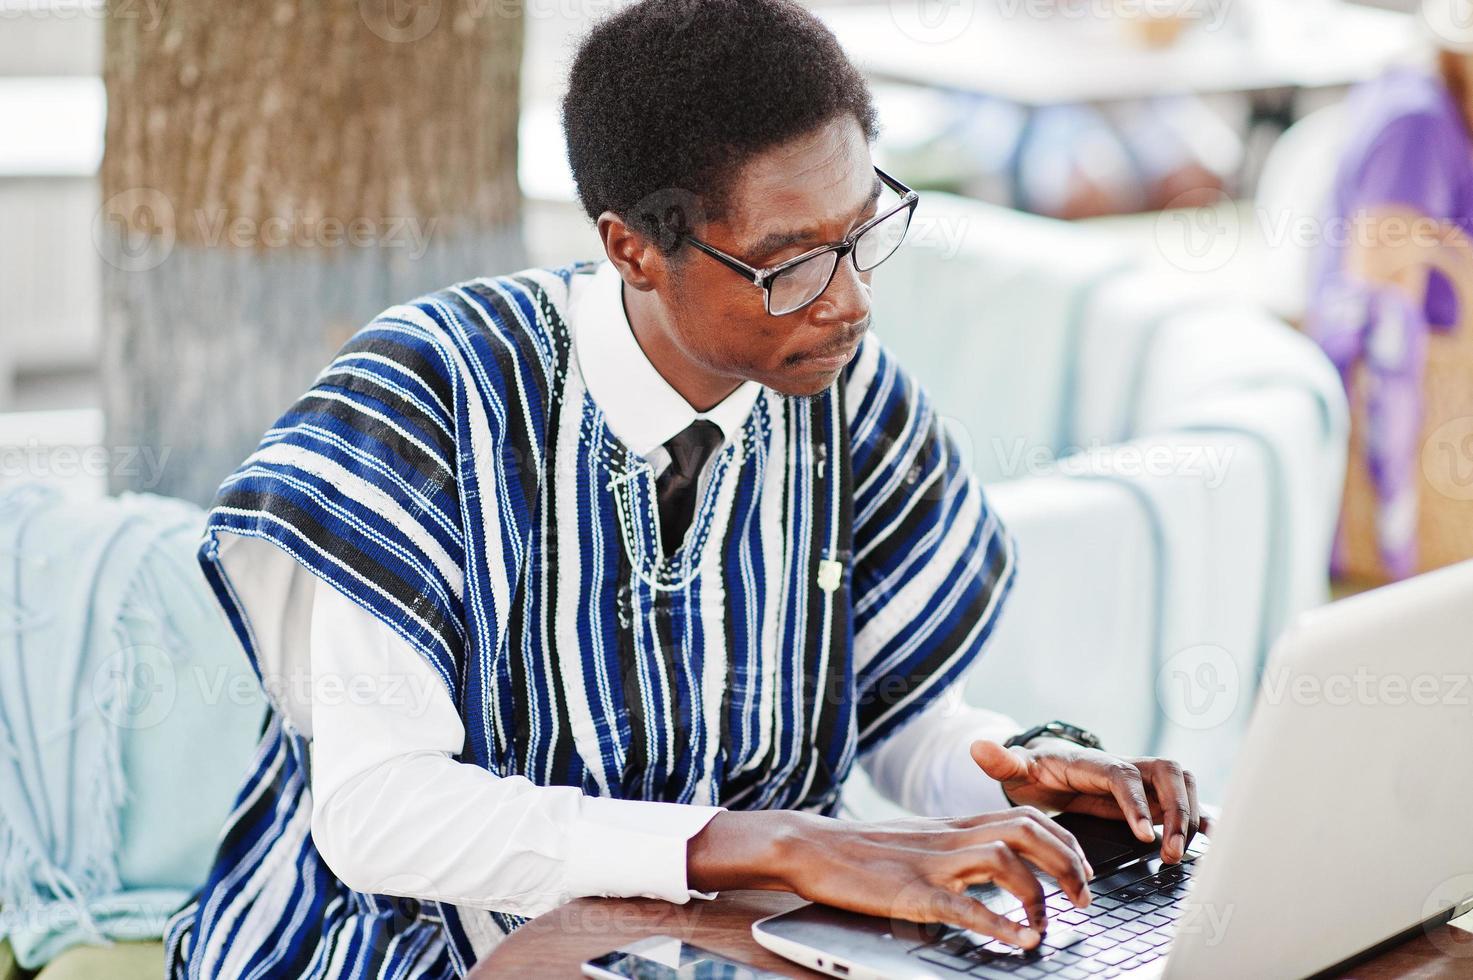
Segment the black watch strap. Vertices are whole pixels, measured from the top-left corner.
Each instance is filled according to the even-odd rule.
[[[1047,736],[1062,739],[1084,747],[1097,750],[1102,748],[1101,740],[1094,734],[1084,729],[1059,720],[1055,720],[1031,728],[1007,740],[1005,747],[1024,746],[1036,737]]]

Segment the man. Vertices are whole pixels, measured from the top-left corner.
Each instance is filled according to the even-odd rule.
[[[580,895],[651,895],[677,902],[734,887],[776,888],[863,912],[958,923],[1030,948],[1046,925],[1040,885],[1025,860],[1058,878],[1076,904],[1088,902],[1087,867],[1077,843],[1032,806],[1124,816],[1144,840],[1164,820],[1164,856],[1175,861],[1200,825],[1190,774],[1163,760],[1124,760],[1054,738],[1005,749],[1012,722],[961,705],[956,683],[983,647],[1014,574],[1013,549],[919,390],[868,332],[870,271],[900,245],[916,198],[869,161],[876,120],[866,86],[824,27],[790,0],[646,0],[594,28],[575,59],[563,113],[573,171],[608,260],[461,284],[385,312],[350,342],[220,492],[202,552],[203,566],[273,700],[268,726],[206,887],[170,928],[171,971],[180,977],[458,975],[526,918]],[[951,817],[866,825],[834,819],[841,785],[856,758],[902,803]],[[1028,924],[999,919],[962,891],[993,880],[1025,900]]]

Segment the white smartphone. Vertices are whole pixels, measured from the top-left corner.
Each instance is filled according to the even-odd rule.
[[[600,980],[771,980],[787,980],[782,975],[743,964],[670,936],[658,935],[643,939],[586,962],[582,966],[582,975]]]

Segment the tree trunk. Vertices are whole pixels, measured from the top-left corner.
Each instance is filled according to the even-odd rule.
[[[94,231],[104,262],[103,373],[110,445],[122,449],[111,484],[208,502],[220,482],[249,454],[272,421],[298,396],[351,333],[385,307],[454,281],[517,270],[525,264],[517,173],[517,127],[523,32],[520,0],[286,0],[265,4],[220,0],[145,5],[112,0],[107,21],[104,69],[108,106],[100,213]]]

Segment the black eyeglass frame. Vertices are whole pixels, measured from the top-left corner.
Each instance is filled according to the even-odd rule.
[[[842,260],[847,256],[851,257],[857,271],[867,273],[893,255],[893,251],[869,270],[860,270],[853,253],[858,239],[868,231],[907,208],[911,212],[907,219],[907,235],[919,198],[919,193],[875,166],[874,171],[886,185],[902,196],[902,200],[895,206],[863,223],[840,242],[826,244],[767,268],[756,268],[734,257],[688,233],[683,237],[700,250],[764,290],[764,308],[769,315],[784,316],[800,311],[818,300],[830,286]],[[771,309],[772,281],[779,275],[797,265],[829,252],[838,252],[828,279],[817,293],[803,304],[780,314],[773,314]]]

